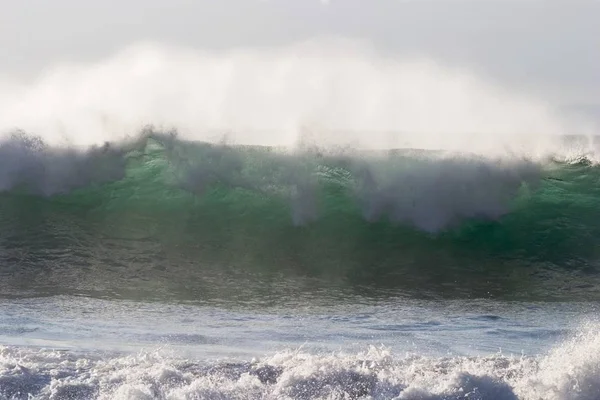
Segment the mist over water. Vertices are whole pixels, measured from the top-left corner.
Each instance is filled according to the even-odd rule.
[[[592,125],[578,119],[566,118],[556,105],[515,88],[500,87],[466,70],[445,66],[428,59],[402,59],[371,50],[367,44],[338,39],[322,39],[278,48],[262,48],[221,51],[201,51],[155,44],[138,44],[96,63],[65,63],[47,68],[32,82],[17,85],[9,80],[0,81],[0,130],[5,133],[20,129],[41,137],[46,143],[54,145],[86,145],[121,140],[150,123],[158,129],[177,129],[182,137],[193,140],[221,140],[224,136],[228,143],[288,146],[306,145],[387,148],[410,147],[499,154],[515,153],[530,156],[559,151],[555,139],[557,135],[593,135]]]

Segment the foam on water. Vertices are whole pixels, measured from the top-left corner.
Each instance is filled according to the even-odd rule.
[[[478,357],[445,357],[437,358],[406,354],[393,354],[384,347],[371,347],[365,351],[353,354],[341,353],[316,354],[297,350],[284,351],[249,362],[207,362],[179,359],[161,351],[133,355],[85,354],[28,348],[0,347],[0,393],[8,399],[272,399],[389,399],[431,400],[474,399],[514,400],[591,400],[600,397],[600,380],[597,375],[600,368],[600,325],[590,322],[575,335],[546,354],[535,357],[494,355]]]

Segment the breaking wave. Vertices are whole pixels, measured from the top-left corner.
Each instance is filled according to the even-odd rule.
[[[208,265],[258,268],[262,270],[294,270],[300,274],[336,276],[358,282],[434,288],[440,285],[474,279],[476,289],[498,284],[494,291],[515,290],[530,293],[529,279],[551,280],[548,273],[588,274],[577,278],[594,287],[600,244],[600,209],[597,204],[600,169],[587,158],[531,160],[517,157],[495,158],[463,153],[417,150],[362,151],[349,149],[326,150],[308,147],[291,151],[269,147],[214,144],[181,140],[173,133],[158,133],[149,129],[128,142],[88,148],[84,151],[48,146],[40,139],[20,132],[0,144],[0,244],[4,282],[9,288],[33,270],[40,280],[44,271],[54,268],[68,269],[70,275],[81,265],[116,265],[150,281],[158,263],[183,281],[196,279],[189,275]],[[108,268],[88,285],[104,287],[112,269]],[[566,144],[575,146],[582,138],[563,138]],[[136,286],[125,281],[119,285]]]
[[[531,280],[547,282],[566,273],[593,288],[599,259],[598,146],[593,123],[558,112],[556,105],[529,93],[498,87],[460,68],[449,68],[430,60],[398,59],[349,40],[318,40],[282,48],[195,51],[148,44],[131,47],[99,63],[55,65],[27,84],[13,79],[0,81],[0,272],[5,293],[35,284],[82,292],[103,291],[109,293],[159,279],[176,280],[178,288],[199,280],[210,266],[333,277],[354,282],[437,289],[460,282],[480,293],[532,292]],[[140,134],[133,134],[146,124],[154,124]],[[75,279],[69,286],[59,276]]]

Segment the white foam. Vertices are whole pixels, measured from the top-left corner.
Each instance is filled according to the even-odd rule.
[[[335,399],[358,398],[429,400],[470,399],[521,400],[596,400],[600,392],[600,379],[597,372],[600,367],[600,325],[590,323],[577,334],[545,355],[534,357],[509,357],[505,356],[432,358],[418,355],[395,355],[385,348],[372,347],[361,354],[312,354],[300,351],[286,351],[249,363],[193,362],[170,357],[160,352],[131,356],[87,355],[26,348],[0,347],[0,393],[9,398],[58,399],[187,399],[191,398],[238,399],[292,398],[297,399]]]

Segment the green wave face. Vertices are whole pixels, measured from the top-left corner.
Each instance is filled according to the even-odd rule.
[[[266,147],[240,147],[180,141],[171,136],[153,134],[120,146],[107,146],[80,152],[51,149],[23,135],[0,146],[0,227],[0,289],[9,296],[60,292],[104,296],[174,297],[190,300],[252,296],[253,291],[277,291],[279,281],[293,282],[286,287],[325,288],[376,295],[387,293],[432,296],[582,298],[595,297],[600,246],[599,167],[583,161],[575,164],[549,162],[542,164],[521,160],[503,161],[420,151],[395,151],[376,153],[302,151],[293,154]]]

